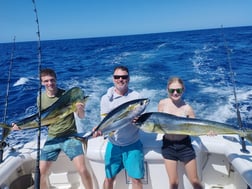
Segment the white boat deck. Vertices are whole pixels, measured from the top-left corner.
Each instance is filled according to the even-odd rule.
[[[209,136],[193,137],[193,145],[195,149],[197,157],[198,173],[203,185],[207,189],[214,189],[218,188],[227,189],[247,189],[252,187],[252,145],[247,143],[247,150],[251,153],[242,153],[239,141],[239,137],[235,135],[221,135],[213,137]],[[36,148],[36,141],[27,144],[15,152],[7,151],[4,155],[4,161],[0,166],[0,189],[8,189],[16,189],[33,188],[34,180],[34,171],[36,167],[36,157],[37,153]],[[158,135],[153,133],[142,133],[141,138],[144,146],[145,158],[145,167],[146,173],[143,182],[143,189],[169,189],[169,182],[163,162],[163,159],[161,155],[162,135]],[[61,153],[58,160],[53,164],[49,178],[50,188],[67,189],[84,189],[81,183],[80,178],[73,165],[63,153]],[[100,137],[89,140],[87,154],[89,168],[92,173],[93,179],[94,189],[101,189],[105,175],[104,172],[104,155],[107,141]],[[121,171],[117,177],[114,189],[131,189],[130,179],[126,175],[125,171]],[[184,171],[183,165],[180,162],[179,166],[180,182],[179,189],[193,189],[187,178]]]

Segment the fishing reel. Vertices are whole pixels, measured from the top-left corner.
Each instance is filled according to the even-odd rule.
[[[4,149],[8,144],[4,141],[0,141],[0,163],[4,162],[3,161],[3,155]]]
[[[0,141],[0,149],[2,150],[7,146],[9,145],[4,141]]]

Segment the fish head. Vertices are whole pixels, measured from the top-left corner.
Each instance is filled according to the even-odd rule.
[[[148,112],[143,114],[137,119],[137,121],[135,123],[137,126],[141,128],[141,130],[148,132],[152,132],[161,133],[161,134],[166,133],[166,132],[162,126],[161,126],[159,118],[154,118],[153,120],[153,114],[156,115],[162,115],[162,113],[158,112]]]
[[[143,113],[150,101],[148,98],[144,98],[142,99],[137,99],[132,102],[134,103],[129,104],[128,108],[127,109],[128,112],[132,112],[133,116],[137,117],[138,116]]]
[[[51,110],[47,112],[43,117],[45,122],[46,118],[48,121],[49,119],[54,122],[56,122],[52,120],[54,119],[58,120],[58,118],[63,119],[69,115],[70,114],[76,111],[76,103],[81,103],[85,104],[89,96],[85,96],[85,94],[83,90],[81,88],[77,87],[74,87],[72,88],[64,94],[64,96],[59,99],[59,100],[54,104],[59,103],[53,107],[56,107],[53,109],[48,109]]]
[[[140,126],[153,114],[150,112],[149,113],[145,113],[143,114],[137,119],[136,124]]]
[[[136,118],[140,116],[141,113],[143,113],[149,103],[149,99],[145,98],[141,99],[137,99],[124,103],[116,108],[109,112],[101,122],[96,129],[98,130],[99,129],[103,134],[108,133],[112,131],[115,131],[122,128],[126,126],[130,123]]]
[[[84,96],[81,98],[77,98],[75,102],[75,103],[79,103],[77,102],[85,104],[87,101],[89,97],[90,96]]]
[[[83,90],[80,89],[82,88],[76,87],[75,87],[71,89],[71,93],[70,96],[71,96],[68,106],[70,106],[70,108],[72,112],[75,111],[75,104],[77,103],[81,103],[85,104],[89,97],[90,96],[85,96],[85,94]]]
[[[84,92],[81,88],[77,87],[75,87],[71,89],[69,96],[71,96],[69,104],[70,102],[70,104],[82,101],[85,101],[86,100],[88,96],[87,95],[86,97]]]
[[[136,118],[140,116],[144,111],[149,103],[150,100],[147,98],[143,98],[141,99],[137,99],[130,101],[127,102],[121,105],[112,111],[106,116],[109,117],[115,117],[117,118],[113,119],[114,121],[123,120],[127,120],[125,119],[131,120]]]
[[[77,108],[76,110],[76,103],[81,103],[85,104],[89,96],[85,96],[81,99],[77,99],[77,101],[72,103],[68,106],[65,106],[67,107],[61,109],[61,111],[59,111],[59,118],[62,119],[69,115],[70,114],[74,112],[76,112]]]
[[[76,103],[83,103],[85,105],[86,102],[89,96],[84,96],[80,99],[77,99],[76,102],[72,103],[72,107],[71,105],[72,109],[73,112],[76,111]]]

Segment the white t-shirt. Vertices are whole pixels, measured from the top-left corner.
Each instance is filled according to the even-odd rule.
[[[139,93],[130,89],[128,91],[125,95],[122,96],[117,94],[114,87],[112,87],[108,89],[106,94],[102,96],[101,101],[100,107],[101,107],[100,111],[102,120],[106,116],[103,116],[107,114],[111,111],[120,105],[129,101],[141,98]],[[139,140],[139,128],[134,125],[130,122],[128,122],[130,123],[126,126],[116,131],[115,131],[113,135],[108,137],[109,140],[112,144],[120,146],[126,146],[134,143]]]

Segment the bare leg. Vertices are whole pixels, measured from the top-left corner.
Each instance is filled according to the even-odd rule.
[[[135,179],[131,178],[132,182],[132,189],[142,189],[142,184],[141,179]]]
[[[47,181],[48,177],[47,179],[48,171],[52,163],[51,161],[42,161],[41,159],[40,164],[40,188],[43,189],[48,189],[49,187]]]
[[[196,159],[194,159],[190,161],[186,163],[185,162],[185,167],[187,175],[189,180],[193,186],[194,189],[203,189],[203,188],[199,180],[197,173],[197,168]]]
[[[79,173],[83,184],[85,187],[85,189],[93,189],[91,174],[90,173],[86,166],[85,162],[85,158],[84,155],[80,155],[76,157],[73,160],[73,162]]]
[[[103,185],[103,189],[113,189],[113,186],[115,178],[105,178]]]
[[[177,165],[177,161],[170,160],[166,159],[164,159],[164,161],[166,169],[169,179],[170,187],[168,188],[173,189],[177,189],[178,187],[178,182],[179,178],[178,180]]]

